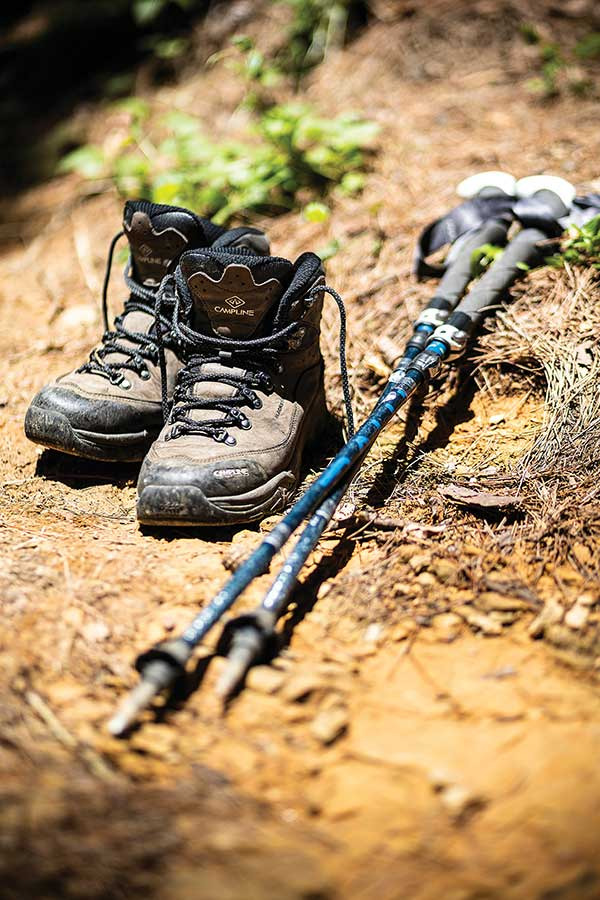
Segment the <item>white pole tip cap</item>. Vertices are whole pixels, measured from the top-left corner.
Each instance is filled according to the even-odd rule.
[[[516,189],[516,193],[519,198],[523,198],[530,197],[539,191],[544,190],[549,190],[556,194],[568,208],[576,195],[576,191],[572,184],[562,177],[550,175],[534,175],[522,178],[517,182]]]
[[[490,194],[494,190],[495,193],[503,194],[514,196],[517,182],[515,178],[508,173],[500,171],[486,171],[469,176],[462,181],[457,187],[456,191],[459,196],[468,199],[476,196],[486,188]]]

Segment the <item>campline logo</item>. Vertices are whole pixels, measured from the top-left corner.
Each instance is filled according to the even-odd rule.
[[[172,259],[153,256],[153,249],[146,244],[141,244],[138,249],[138,253],[142,262],[149,264],[160,265],[168,268],[172,263]]]
[[[255,313],[255,309],[248,309],[244,310],[240,308],[245,305],[245,301],[241,298],[237,296],[226,298],[225,302],[229,305],[230,309],[220,306],[215,306],[215,312],[220,313],[224,313],[229,315],[233,314],[239,316],[243,316],[254,317]]]

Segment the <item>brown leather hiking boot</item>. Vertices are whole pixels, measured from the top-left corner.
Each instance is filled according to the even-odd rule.
[[[173,278],[178,299],[172,329],[180,337],[185,366],[177,375],[171,412],[165,425],[143,463],[138,482],[138,519],[145,524],[225,525],[255,520],[283,508],[297,486],[303,450],[309,440],[322,434],[326,413],[323,379],[323,361],[319,344],[324,278],[320,258],[307,252],[293,264],[285,259],[213,250],[185,252]]]
[[[184,209],[137,200],[125,202],[123,229],[113,240],[110,248],[103,297],[105,332],[100,343],[92,352],[87,362],[43,388],[32,401],[25,418],[25,433],[29,439],[46,447],[97,460],[130,461],[142,459],[163,424],[161,408],[161,375],[158,364],[157,329],[155,318],[156,294],[162,279],[174,269],[183,250],[213,245],[250,248],[247,252],[268,253],[269,245],[265,235],[257,229],[243,228],[228,231]],[[122,313],[115,319],[113,329],[109,331],[106,298],[107,282],[115,243],[123,233],[128,238],[131,256],[125,272],[125,281],[130,293]],[[176,374],[182,365],[176,347],[168,334],[164,334],[167,383],[166,391],[170,395]],[[169,318],[163,315],[159,324],[162,333],[168,330]]]

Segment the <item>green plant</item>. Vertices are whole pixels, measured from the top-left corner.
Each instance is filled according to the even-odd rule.
[[[578,42],[575,48],[575,52],[578,57],[583,60],[596,59],[600,59],[600,32],[592,32],[587,35]]]
[[[298,0],[275,0],[275,2],[284,3],[292,9],[292,17],[288,30],[285,46],[278,55],[279,66],[285,71],[299,78],[325,58],[330,49],[342,47],[346,40],[350,20],[366,20],[368,4],[363,0]]]
[[[300,104],[273,106],[256,118],[257,139],[251,142],[229,140],[216,142],[206,136],[196,118],[181,112],[173,112],[155,122],[151,119],[147,105],[135,97],[118,104],[130,114],[129,131],[120,145],[108,151],[90,144],[79,148],[61,160],[60,171],[75,171],[87,178],[111,178],[122,195],[146,197],[158,202],[190,206],[222,223],[251,211],[275,212],[292,208],[300,198],[305,202],[310,195],[322,195],[333,186],[346,193],[357,193],[363,186],[367,152],[377,131],[376,124],[349,114],[331,120],[318,117],[310,107]],[[311,215],[323,217],[325,207],[314,204]]]
[[[228,51],[221,51],[209,59],[211,63],[226,58],[231,69],[244,80],[246,89],[242,105],[247,108],[255,110],[263,110],[273,103],[269,91],[280,83],[282,74],[278,67],[259,50],[252,39],[245,35],[238,35],[231,39],[232,48],[239,54],[238,58],[231,59]]]
[[[586,74],[585,68],[600,58],[600,33],[593,32],[585,36],[576,43],[574,47],[562,47],[553,42],[542,43],[540,35],[535,27],[529,23],[520,26],[521,37],[527,44],[537,46],[537,65],[540,73],[526,83],[527,88],[533,93],[540,95],[545,100],[551,99],[567,91],[578,96],[586,96],[594,87],[594,83]]]
[[[480,276],[491,264],[491,263],[503,253],[503,248],[499,246],[487,243],[475,249],[471,255],[471,273],[474,278]]]
[[[600,216],[597,216],[582,226],[571,225],[559,252],[547,258],[546,262],[556,267],[562,267],[567,263],[574,265],[585,265],[600,270]]]
[[[194,4],[194,0],[132,0],[131,8],[134,19],[139,26],[144,26],[151,23],[160,16],[163,11],[169,7],[172,3],[184,10],[190,9]]]
[[[566,64],[559,47],[554,43],[548,43],[540,46],[540,57],[541,67],[540,76],[534,78],[529,81],[527,86],[532,92],[540,94],[547,99],[553,98],[559,94],[559,76]]]

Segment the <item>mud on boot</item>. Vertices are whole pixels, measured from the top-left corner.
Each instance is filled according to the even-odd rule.
[[[173,278],[176,297],[173,329],[182,342],[185,364],[177,376],[172,405],[165,426],[144,461],[138,481],[138,520],[151,525],[224,525],[253,521],[284,508],[298,485],[302,456],[308,441],[321,439],[327,420],[323,379],[323,361],[319,344],[324,278],[321,260],[313,253],[305,253],[293,264],[285,259],[214,250],[185,252]]]
[[[244,246],[258,253],[268,253],[269,246],[265,235],[257,229],[243,228],[228,231],[182,208],[132,200],[125,203],[123,229],[111,242],[103,294],[104,332],[101,341],[83,365],[45,386],[34,398],[25,416],[25,433],[30,440],[49,448],[92,459],[110,461],[132,461],[141,460],[162,426],[161,399],[161,374],[159,370],[155,308],[157,290],[164,276],[173,271],[183,250],[208,246]],[[130,255],[124,278],[130,293],[121,313],[109,329],[107,307],[107,287],[115,243],[124,234],[129,241]],[[171,394],[175,376],[182,364],[175,345],[168,335],[164,335],[167,382],[166,391]],[[169,327],[168,317],[163,317],[158,326],[163,332]]]

